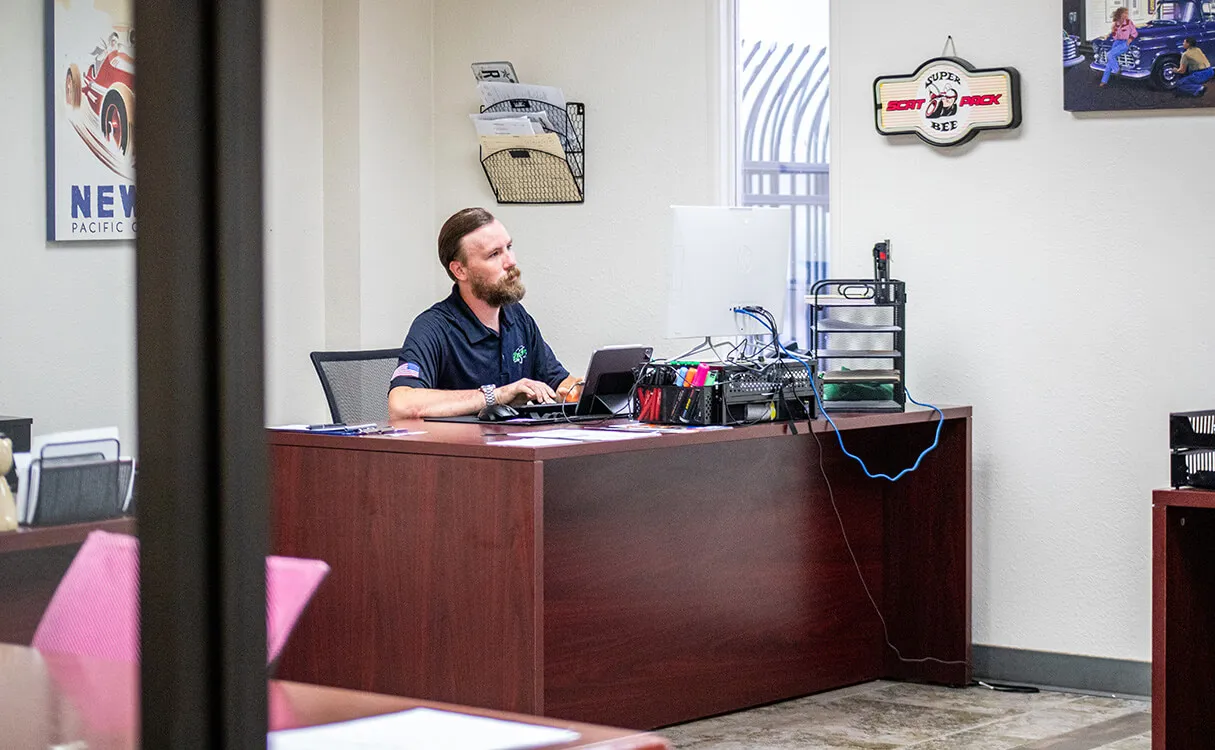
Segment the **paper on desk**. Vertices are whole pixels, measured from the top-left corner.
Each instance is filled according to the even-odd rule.
[[[726,425],[666,425],[643,423],[627,423],[615,425],[607,425],[602,429],[607,429],[630,432],[657,433],[667,433],[672,434],[732,429]]]
[[[275,731],[268,734],[268,750],[341,750],[345,748],[357,748],[361,750],[431,750],[438,748],[453,750],[508,750],[539,747],[576,740],[579,733],[557,728],[533,725],[424,708],[416,708],[397,713],[308,728]]]
[[[625,432],[608,430],[586,429],[553,429],[540,432],[520,433],[510,433],[511,437],[530,437],[542,439],[559,439],[567,441],[600,442],[626,440],[658,436],[656,432]]]
[[[563,91],[557,87],[528,84],[502,82],[482,81],[477,86],[482,101],[482,105],[487,108],[504,101],[529,99],[544,102],[562,111],[566,110],[566,101]]]
[[[554,439],[535,437],[524,437],[509,440],[497,441],[493,442],[492,445],[504,445],[518,447],[540,447],[562,445],[569,445],[574,441],[567,439]]]
[[[481,135],[479,139],[483,152],[483,156],[500,151],[511,149],[530,149],[549,153],[564,159],[566,155],[558,137],[555,133],[545,133],[538,135]]]
[[[517,116],[487,119],[480,118],[474,115],[470,115],[478,135],[490,136],[495,135],[534,135],[544,130],[537,130],[537,127],[530,118]]]
[[[25,523],[27,518],[26,507],[28,494],[31,453],[15,453],[13,457],[18,483],[18,487],[15,500],[18,522]]]

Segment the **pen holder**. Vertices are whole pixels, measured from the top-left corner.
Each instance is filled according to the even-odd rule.
[[[635,412],[639,421],[657,424],[690,425],[697,426],[721,424],[720,394],[718,385],[690,387],[666,385],[662,386],[641,386],[637,388],[635,399]]]

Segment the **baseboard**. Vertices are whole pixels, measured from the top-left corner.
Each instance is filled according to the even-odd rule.
[[[1084,692],[1133,696],[1149,696],[1151,689],[1151,663],[981,645],[973,645],[973,672],[976,679],[1059,688]]]

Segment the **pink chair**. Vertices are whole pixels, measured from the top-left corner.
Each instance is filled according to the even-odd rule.
[[[94,531],[87,537],[56,590],[35,632],[32,645],[41,651],[70,653],[114,661],[138,662],[139,658],[139,554],[137,538],[128,535]],[[323,561],[271,556],[266,559],[267,617],[267,664],[278,658],[301,614],[329,570]]]

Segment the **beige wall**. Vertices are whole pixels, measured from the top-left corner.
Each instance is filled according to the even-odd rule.
[[[864,272],[866,251],[877,238],[892,237],[894,273],[908,282],[909,387],[916,398],[974,405],[974,635],[978,643],[1127,659],[1150,659],[1150,490],[1168,484],[1168,412],[1215,406],[1209,374],[1215,367],[1215,348],[1205,330],[1215,258],[1208,250],[1208,194],[1181,185],[1204,184],[1215,167],[1215,152],[1203,145],[1213,111],[1079,116],[1063,111],[1057,1],[1036,0],[1018,5],[1016,25],[1032,33],[1008,34],[1009,16],[965,0],[942,0],[928,13],[906,13],[904,4],[883,0],[873,4],[833,3],[833,134],[837,187],[833,195],[833,222],[843,266]],[[870,87],[875,75],[907,73],[937,50],[943,28],[952,31],[960,54],[980,67],[1012,65],[1021,72],[1025,116],[1019,132],[986,136],[955,150],[933,150],[918,143],[880,138],[874,133]],[[874,24],[874,18],[899,18],[899,24]]]
[[[0,413],[34,418],[34,434],[86,427],[117,425],[124,440],[124,451],[135,451],[135,367],[134,256],[131,242],[79,243],[47,243],[46,238],[46,180],[42,2],[0,2],[0,26],[7,40],[0,48],[0,69],[4,70],[6,135],[0,184]]]
[[[711,70],[716,3],[700,0],[675,2],[547,3],[462,0],[435,4],[435,222],[466,205],[484,205],[501,218],[511,233],[529,291],[525,304],[538,321],[557,355],[572,372],[583,369],[594,347],[615,343],[649,343],[668,355],[685,342],[668,343],[663,340],[670,205],[713,203],[719,190],[713,108],[716,75]],[[479,101],[469,64],[478,60],[511,60],[523,81],[562,87],[568,99],[586,104],[586,203],[556,206],[496,205],[477,157],[477,142],[467,115],[478,110]]]
[[[427,0],[413,2],[322,0],[268,0],[266,75],[267,305],[267,419],[272,423],[318,421],[328,416],[320,386],[307,355],[314,350],[398,347],[413,317],[435,300],[430,249],[434,243],[431,36],[431,3]]]

